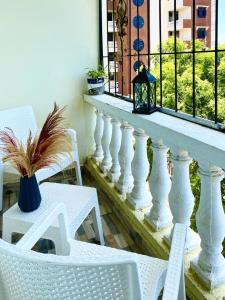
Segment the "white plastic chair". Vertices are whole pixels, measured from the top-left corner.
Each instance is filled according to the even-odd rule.
[[[146,300],[157,299],[160,292],[164,286],[163,300],[185,300],[185,295],[183,264],[183,258],[186,230],[185,226],[181,224],[175,224],[174,233],[170,255],[169,262],[166,261],[111,248],[77,241],[70,239],[67,224],[67,217],[65,213],[65,208],[61,202],[55,208],[45,212],[42,216],[16,245],[12,245],[0,240],[0,278],[1,292],[0,299],[9,300],[70,300]],[[59,256],[48,254],[41,254],[29,250],[44,233],[57,216],[60,226],[60,242],[62,243],[64,251],[64,256]]]
[[[14,132],[18,139],[25,143],[27,139],[30,129],[33,136],[38,130],[36,121],[33,110],[31,106],[24,106],[18,108],[0,111],[0,130],[3,130],[7,127],[11,128]],[[72,129],[67,129],[68,134],[70,135],[73,147],[71,157],[67,156],[62,156],[59,165],[55,165],[49,168],[42,169],[35,173],[38,181],[39,182],[48,178],[68,167],[70,164],[75,163],[76,176],[78,185],[82,185],[82,180],[78,152],[77,142],[76,131]],[[3,190],[4,172],[12,175],[16,175],[18,174],[16,170],[7,164],[3,164],[1,158],[2,156],[0,152],[0,211],[2,210],[3,198]]]

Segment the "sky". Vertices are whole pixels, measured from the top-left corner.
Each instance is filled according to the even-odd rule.
[[[224,43],[225,43],[225,0],[219,0],[219,44]]]

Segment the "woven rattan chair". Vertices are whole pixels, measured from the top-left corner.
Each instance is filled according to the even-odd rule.
[[[12,245],[0,240],[0,299],[9,300],[91,300],[144,300],[157,299],[160,292],[164,286],[163,300],[185,299],[185,295],[183,265],[183,256],[186,230],[184,226],[176,223],[172,244],[169,262],[162,260],[102,246],[71,240],[69,236],[67,222],[67,217],[65,213],[65,207],[61,203],[50,210],[45,212],[42,216],[16,245]],[[59,242],[63,243],[64,256],[58,256],[50,254],[42,254],[30,250],[33,246],[55,219],[57,217],[60,225],[60,233],[61,238]]]

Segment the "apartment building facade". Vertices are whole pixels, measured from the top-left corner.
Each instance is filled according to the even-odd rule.
[[[174,7],[174,0],[161,0],[161,14],[159,10],[159,1],[135,0],[125,0],[127,8],[126,14],[128,18],[128,25],[126,29],[127,34],[125,36],[122,45],[118,36],[117,29],[114,20],[116,16],[116,10],[119,0],[108,0],[108,10],[107,14],[108,26],[108,32],[107,36],[108,40],[107,46],[108,52],[108,64],[110,69],[111,79],[110,89],[114,89],[116,84],[118,91],[125,96],[129,96],[133,93],[130,89],[130,82],[134,77],[138,68],[141,64],[147,65],[151,63],[148,53],[155,53],[159,51],[160,40],[164,43],[169,37],[174,36],[175,22],[176,20],[176,36],[187,43],[191,43],[193,36],[193,0],[176,0],[176,13]],[[215,35],[215,0],[195,0],[195,38],[202,40],[205,46],[209,48],[214,47]]]

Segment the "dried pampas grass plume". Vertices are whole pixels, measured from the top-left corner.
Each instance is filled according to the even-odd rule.
[[[3,154],[3,162],[8,162],[19,172],[22,177],[30,177],[33,175],[39,170],[43,168],[47,168],[59,163],[61,155],[70,155],[72,148],[71,142],[66,130],[63,126],[63,122],[65,119],[63,115],[65,108],[60,108],[54,103],[54,109],[48,116],[39,134],[37,134],[33,137],[30,130],[26,145],[17,139],[14,133],[9,127],[0,132],[0,150]]]

